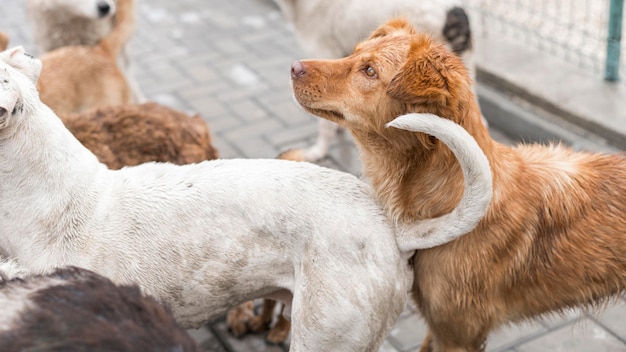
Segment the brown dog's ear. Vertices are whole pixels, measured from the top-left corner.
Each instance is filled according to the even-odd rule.
[[[397,17],[388,21],[376,30],[370,35],[368,39],[378,38],[381,37],[395,35],[413,35],[417,33],[414,28],[410,23],[407,18],[403,17]]]
[[[3,32],[0,32],[0,51],[5,51],[8,46],[9,38],[7,34]]]
[[[427,36],[418,36],[412,42],[406,62],[400,70],[391,81],[387,88],[387,94],[394,99],[413,104],[424,104],[431,103],[444,105],[450,96],[447,79],[443,73],[443,69],[440,55],[441,51]]]

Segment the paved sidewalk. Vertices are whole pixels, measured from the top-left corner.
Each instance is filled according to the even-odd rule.
[[[210,124],[216,145],[223,158],[272,158],[285,149],[304,146],[314,142],[317,132],[316,119],[301,111],[293,100],[289,86],[289,68],[293,60],[304,56],[277,8],[271,0],[138,0],[138,31],[133,43],[137,74],[140,85],[149,98],[187,112],[198,112]],[[561,316],[506,328],[494,334],[488,342],[488,351],[527,352],[578,351],[609,352],[626,351],[626,303],[622,298],[599,314],[591,316],[575,311],[567,312]],[[249,336],[243,339],[233,339],[227,331],[222,317],[202,329],[192,332],[205,351],[285,351],[287,347],[266,345],[262,336]],[[417,351],[425,332],[424,322],[408,306],[380,351]],[[23,0],[2,0],[0,29],[11,36],[11,45],[22,45],[35,54],[31,32],[25,17]],[[333,144],[329,158],[321,161],[321,165],[358,174],[360,169],[358,154],[346,133]],[[493,136],[507,143],[513,143],[512,139],[495,130]]]

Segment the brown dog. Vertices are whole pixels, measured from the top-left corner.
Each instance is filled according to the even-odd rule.
[[[77,113],[92,109],[112,105],[120,105],[133,103],[132,91],[124,74],[117,63],[117,59],[134,32],[135,25],[134,12],[134,0],[119,2],[113,30],[96,45],[92,46],[83,45],[62,47],[49,52],[41,56],[43,67],[37,86],[41,100],[58,114]]]
[[[218,151],[212,146],[209,126],[197,115],[192,117],[165,106],[154,103],[147,103],[139,105],[127,105],[90,110],[86,113],[65,115],[61,118],[67,127],[77,139],[97,156],[100,161],[106,164],[109,168],[118,169],[124,166],[131,166],[150,161],[169,162],[176,164],[183,164],[194,163],[218,158]]]
[[[388,122],[405,113],[431,113],[448,118],[461,125],[475,138],[489,159],[492,168],[494,188],[492,204],[486,216],[472,232],[448,244],[417,252],[414,263],[415,277],[413,296],[430,329],[421,351],[482,351],[490,331],[507,323],[518,322],[552,312],[559,312],[572,307],[595,308],[626,291],[626,156],[622,154],[611,155],[576,152],[563,146],[523,145],[511,148],[493,141],[484,125],[471,89],[471,81],[460,59],[426,36],[418,33],[403,19],[394,19],[378,29],[366,40],[358,45],[351,56],[337,60],[306,60],[292,64],[292,84],[296,99],[307,111],[340,124],[350,130],[361,150],[364,170],[390,217],[406,223],[447,213],[458,203],[463,191],[463,177],[458,164],[448,148],[437,140],[426,135],[385,127]]]

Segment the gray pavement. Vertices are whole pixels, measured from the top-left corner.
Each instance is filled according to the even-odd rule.
[[[272,158],[287,148],[306,146],[314,141],[317,133],[316,119],[301,111],[293,100],[289,86],[289,68],[292,61],[304,56],[279,11],[271,0],[149,0],[138,0],[138,31],[133,43],[136,72],[141,87],[150,99],[184,111],[200,113],[211,126],[215,144],[223,158]],[[490,336],[487,350],[513,352],[538,351],[608,352],[626,351],[626,305],[624,299],[618,299],[605,309],[592,315],[573,310],[520,325],[506,327]],[[496,138],[509,144],[519,139],[552,139],[566,136],[565,140],[582,149],[612,149],[616,147],[586,135],[585,130],[547,127],[543,117],[527,111],[492,87],[481,84],[479,91],[490,123],[503,129],[492,131]],[[239,340],[230,336],[221,316],[202,329],[191,331],[205,351],[286,351],[286,345],[273,346],[265,344],[262,335],[251,335]],[[417,351],[425,332],[425,324],[409,304],[380,351]],[[34,53],[31,30],[25,16],[23,0],[2,0],[0,29],[11,36],[13,45],[22,45]],[[321,165],[357,174],[360,169],[358,154],[348,135],[344,134],[334,142],[329,158],[320,161]],[[506,117],[516,112],[527,117],[513,124]],[[536,122],[531,129],[526,120]]]

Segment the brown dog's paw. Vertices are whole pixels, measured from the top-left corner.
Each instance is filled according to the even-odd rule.
[[[266,339],[269,343],[278,344],[284,342],[289,335],[291,323],[285,318],[281,315],[278,320],[276,324],[269,332]]]
[[[278,159],[297,161],[301,161],[299,162],[305,161],[304,150],[302,149],[291,149],[281,153],[277,156],[277,160]]]
[[[226,317],[226,321],[229,331],[236,337],[240,337],[244,335],[248,332],[248,324],[251,319],[254,318],[254,306],[252,301],[249,301],[242,304],[236,308],[229,310]]]

